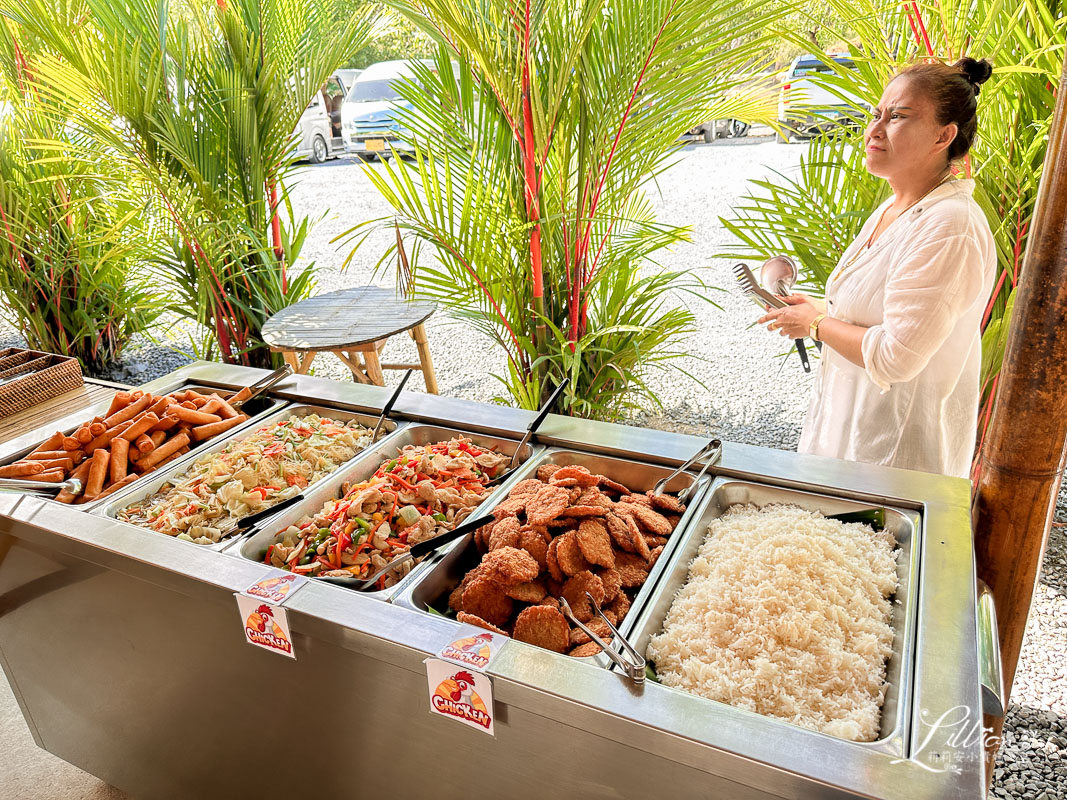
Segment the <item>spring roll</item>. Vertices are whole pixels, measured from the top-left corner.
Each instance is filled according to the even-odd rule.
[[[110,451],[104,448],[94,451],[85,487],[84,496],[90,500],[94,499],[102,490],[111,457]]]
[[[74,451],[83,447],[83,443],[74,436],[65,436],[62,443],[62,449],[68,451]]]
[[[126,477],[130,444],[128,440],[120,436],[115,438],[111,443],[110,472],[110,478],[113,483],[121,481]]]
[[[158,397],[149,407],[148,411],[152,412],[161,417],[167,408],[171,405],[175,403],[174,399],[169,396]]]
[[[252,395],[251,390],[248,386],[244,387],[234,395],[228,398],[229,403],[232,404],[246,400]]]
[[[136,441],[137,437],[151,429],[156,424],[160,421],[159,417],[155,414],[151,412],[147,412],[132,422],[131,426],[121,433],[120,437],[129,441]]]
[[[157,430],[150,434],[150,438],[154,446],[153,449],[161,445],[167,439],[167,434],[165,431]]]
[[[198,398],[203,396],[202,394],[192,389],[184,391],[181,398],[183,402],[191,402]]]
[[[81,482],[83,488],[76,492],[72,492],[67,489],[62,489],[55,499],[58,502],[70,504],[84,491],[84,486],[93,461],[87,460],[77,467],[68,477],[72,480],[76,479]]]
[[[31,452],[35,453],[43,451],[55,451],[61,449],[63,442],[66,437],[63,433],[58,431]]]
[[[187,409],[182,406],[177,406],[172,408],[169,412],[175,416],[181,421],[193,425],[205,425],[211,423],[220,421],[221,417],[216,414],[207,414],[201,411]]]
[[[131,397],[133,401],[136,401],[146,394],[143,390],[135,390],[131,392]]]
[[[62,482],[65,478],[65,471],[61,469],[56,469],[52,470],[49,470],[30,477],[30,480],[43,482],[54,483]]]
[[[212,398],[218,401],[218,407],[210,413],[217,413],[223,419],[230,419],[238,415],[239,412],[232,408],[229,403],[218,394],[213,394]]]
[[[211,414],[217,414],[221,402],[217,397],[213,396],[207,399],[206,403],[200,406],[198,410],[202,413]]]
[[[97,436],[105,432],[107,427],[102,420],[98,422],[94,422],[89,425],[89,431],[91,435],[90,441]]]
[[[248,419],[246,415],[240,414],[237,416],[217,422],[194,427],[191,432],[192,438],[196,441],[201,441],[218,435],[240,424]]]
[[[25,456],[23,460],[35,461],[39,460],[44,461],[60,459],[71,457],[70,451],[62,450],[56,451],[35,451]]]
[[[181,407],[191,410],[196,410],[196,404],[191,400],[187,400],[177,405]]]
[[[140,476],[134,472],[127,475],[120,481],[114,483],[94,498],[95,501],[105,497],[137,480]]]
[[[83,444],[86,444],[94,438],[90,431],[90,423],[86,423],[79,427],[73,435],[73,437]]]
[[[109,429],[99,436],[94,439],[90,444],[86,445],[85,450],[89,453],[95,453],[96,450],[108,447],[113,439],[129,428],[132,424],[132,420],[122,423]]]
[[[160,420],[151,430],[150,433],[160,432],[164,432],[168,431],[175,427],[179,422],[178,418],[172,414],[166,413]]]
[[[104,417],[108,417],[114,414],[129,404],[132,400],[131,393],[126,391],[119,391],[114,394],[110,407]]]
[[[152,402],[152,395],[142,395],[124,408],[104,420],[109,429],[125,421],[131,420],[143,412]]]
[[[187,433],[181,433],[176,435],[162,445],[158,447],[150,453],[144,455],[139,461],[139,465],[142,469],[154,466],[158,464],[172,454],[189,444],[190,438]]]
[[[135,441],[136,448],[142,453],[148,453],[155,449],[156,445],[152,438],[151,438],[146,434],[142,433]]]
[[[44,466],[44,470],[61,469],[66,472],[71,470],[74,466],[74,460],[70,458],[66,458],[62,459],[58,459],[45,461],[34,461],[30,463],[42,464]]]
[[[45,471],[44,463],[38,461],[20,461],[6,466],[0,467],[0,478],[25,478],[36,477]]]

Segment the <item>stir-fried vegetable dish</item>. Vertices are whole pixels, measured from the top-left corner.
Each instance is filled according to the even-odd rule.
[[[311,414],[306,416],[295,416],[261,427],[249,435],[230,443],[224,450],[201,457],[186,471],[161,487],[156,493],[123,509],[118,516],[120,520],[200,544],[215,543],[235,530],[241,518],[277,504],[331,473],[370,443],[370,431],[353,420],[347,424]]]
[[[398,457],[383,464],[369,479],[343,487],[343,497],[326,503],[321,510],[288,527],[267,550],[263,561],[274,566],[314,577],[367,577],[414,544],[450,530],[469,515],[493,490],[485,484],[505,469],[508,458],[480,447],[464,437],[448,441],[424,446],[409,445],[401,450]],[[379,579],[379,589],[396,584],[412,567],[410,561]]]

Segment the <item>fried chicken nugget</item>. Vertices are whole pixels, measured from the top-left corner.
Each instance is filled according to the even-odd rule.
[[[599,570],[598,574],[604,587],[605,593],[604,602],[609,604],[613,602],[620,592],[622,587],[622,581],[618,571],[613,568]]]
[[[476,626],[504,636],[510,636],[507,632],[500,628],[475,615],[460,611],[457,615],[457,620],[461,622]]]
[[[631,494],[630,490],[622,484],[617,482],[602,475],[596,476],[598,480],[597,485],[602,489],[614,492],[623,496],[627,496]]]
[[[493,525],[488,537],[488,547],[490,551],[505,547],[519,547],[521,524],[517,517],[507,517],[500,520]]]
[[[513,517],[525,511],[530,495],[526,494],[515,497],[510,496],[493,508],[492,515],[495,519],[500,520],[509,517]]]
[[[481,565],[485,572],[487,578],[496,582],[503,586],[508,586],[536,579],[540,572],[540,568],[533,556],[524,550],[509,546],[505,546],[490,551],[483,557]]]
[[[599,498],[603,496],[600,490],[596,485],[583,490],[575,504],[578,505],[595,505],[599,504]]]
[[[638,555],[627,553],[617,553],[615,569],[620,574],[622,588],[635,588],[643,585],[648,576],[648,563]]]
[[[462,606],[465,613],[471,614],[499,627],[505,626],[509,622],[514,606],[513,600],[505,594],[501,586],[483,577],[479,577],[471,582],[464,590],[462,594]]]
[[[607,513],[607,509],[597,503],[592,505],[572,505],[562,511],[559,518],[578,518],[603,517]]]
[[[489,535],[495,523],[487,523],[475,531],[474,540],[479,552],[484,553],[489,549]]]
[[[672,529],[670,524],[665,517],[654,510],[638,504],[632,504],[629,512],[639,525],[649,533],[659,536],[667,536],[671,533]]]
[[[544,482],[535,478],[521,480],[514,485],[509,493],[509,497],[516,497],[527,494],[533,494],[546,484]]]
[[[561,583],[565,580],[565,576],[559,565],[557,555],[560,540],[557,536],[549,545],[546,554],[546,563],[551,578]]]
[[[656,495],[650,491],[647,495],[650,500],[652,508],[662,512],[680,515],[685,512],[685,507],[675,495],[665,494]]]
[[[600,653],[602,649],[596,642],[589,641],[570,650],[567,654],[572,657],[580,658],[585,657],[594,656]]]
[[[538,604],[547,596],[547,592],[543,584],[535,580],[509,586],[505,588],[505,593],[513,599],[525,603]]]
[[[589,563],[608,568],[614,567],[615,559],[612,543],[605,524],[597,519],[583,519],[580,524],[576,536],[579,548],[583,556]]]
[[[651,550],[650,554],[649,565],[650,572],[653,566],[654,567],[658,559],[664,550],[664,546],[661,545]]]
[[[594,610],[587,594],[591,596],[598,605],[603,603],[605,594],[604,587],[599,577],[588,570],[584,570],[570,578],[563,587],[562,596],[570,605],[575,617],[582,622],[587,622],[593,618]]]
[[[523,495],[528,524],[544,524],[558,517],[563,510],[569,505],[569,494],[566,490],[556,486],[545,485],[532,496],[528,495]]]
[[[590,568],[589,562],[585,559],[578,544],[576,532],[570,531],[557,538],[559,542],[556,552],[556,557],[560,569],[565,575],[572,576]]]
[[[549,544],[544,535],[536,528],[525,527],[520,530],[520,538],[517,546],[529,553],[535,559],[540,569],[544,570],[548,568],[547,556]]]
[[[561,468],[559,465],[551,464],[543,464],[536,471],[536,478],[540,481],[546,482]]]
[[[516,618],[512,638],[556,652],[565,653],[569,647],[569,625],[563,614],[554,608],[542,605],[535,605],[524,609]]]
[[[645,534],[643,538],[650,551],[654,548],[664,546],[668,540],[667,537]]]
[[[620,498],[618,502],[637,505],[641,505],[645,507],[651,508],[651,501],[646,495],[640,494],[631,494]]]
[[[579,465],[570,465],[562,468],[554,473],[549,480],[550,483],[557,483],[564,480],[572,480],[577,481],[573,485],[585,488],[596,486],[599,480],[598,476],[592,475],[586,467]]]
[[[627,525],[632,546],[632,551],[642,558],[647,560],[649,556],[649,548],[645,540],[642,532],[631,514],[623,512],[619,516],[625,521]],[[635,508],[633,505],[629,508]]]
[[[449,599],[449,607],[457,611],[463,611],[462,600],[462,593],[472,581],[483,575],[480,565],[467,573],[456,588],[451,593]]]
[[[595,633],[602,639],[609,642],[613,635],[605,622],[599,618],[591,620],[587,623],[587,627]],[[592,641],[591,637],[580,628],[572,628],[570,632],[570,644],[573,647]]]
[[[544,598],[537,604],[540,605],[547,606],[558,610],[560,606],[559,600],[549,594]]]
[[[616,547],[627,552],[633,552],[636,548],[633,541],[633,537],[627,520],[629,516],[622,513],[609,513],[605,515],[605,520],[609,534]]]
[[[676,529],[681,520],[681,515],[669,514],[664,515],[668,522],[671,526],[672,532]]]
[[[615,618],[614,624],[618,625],[628,612],[631,606],[631,601],[627,594],[620,590],[615,598],[604,611],[605,615],[614,614]]]

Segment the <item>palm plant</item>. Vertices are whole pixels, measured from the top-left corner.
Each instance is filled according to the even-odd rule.
[[[735,81],[730,78],[761,52],[759,37],[731,49],[731,42],[760,29],[763,17],[708,0],[579,0],[479,0],[461,7],[447,0],[395,3],[442,43],[435,67],[422,66],[401,91],[412,106],[413,163],[395,162],[369,175],[394,209],[398,244],[383,258],[397,257],[404,285],[444,304],[498,342],[508,356],[507,374],[498,376],[508,395],[522,407],[536,407],[552,383],[571,377],[564,408],[584,416],[614,419],[632,407],[657,400],[646,382],[651,369],[667,366],[678,356],[682,338],[694,330],[694,315],[679,302],[684,295],[705,299],[709,290],[698,274],[664,269],[654,261],[666,248],[689,237],[687,228],[658,223],[643,188],[668,163],[682,132],[714,116],[712,106]],[[769,119],[767,104],[733,97],[731,117]],[[402,235],[414,241],[409,259]]]
[[[976,199],[985,211],[995,238],[998,256],[997,280],[983,319],[983,362],[979,449],[993,404],[1013,298],[1041,176],[1056,91],[1059,82],[1067,28],[1059,0],[1023,0],[1015,5],[992,0],[944,0],[923,8],[915,2],[901,5],[893,0],[826,0],[857,34],[852,54],[860,68],[854,72],[840,70],[832,75],[812,77],[831,88],[856,95],[874,106],[883,85],[897,68],[916,58],[930,55],[952,61],[966,55],[991,58],[995,65],[992,79],[983,87],[979,107],[979,136],[963,168],[977,180]],[[888,189],[863,169],[859,132],[840,131],[815,139],[796,177],[757,185],[733,219],[723,221],[742,245],[728,257],[765,257],[777,252],[796,255],[808,288],[820,293],[831,270],[866,218],[886,196]]]
[[[144,200],[128,189],[130,175],[109,166],[104,152],[97,150],[98,164],[72,159],[64,149],[46,159],[34,142],[45,138],[72,148],[92,148],[68,124],[63,109],[47,109],[31,78],[29,64],[40,51],[40,43],[20,36],[8,23],[0,31],[0,81],[5,112],[0,122],[0,289],[5,301],[0,312],[21,334],[31,348],[76,356],[90,373],[100,373],[115,360],[131,336],[148,328],[161,311],[161,302],[145,274],[153,258],[144,223]]]
[[[41,61],[36,70],[55,103],[78,109],[77,125],[93,145],[77,154],[84,160],[93,159],[103,147],[118,166],[135,175],[150,191],[162,221],[156,234],[172,244],[165,268],[175,292],[171,308],[207,328],[210,345],[227,361],[266,366],[272,359],[259,336],[262,325],[273,312],[310,294],[314,269],[291,270],[308,229],[307,218],[293,219],[285,187],[292,166],[293,130],[303,110],[334,69],[359,48],[369,32],[372,17],[364,10],[335,23],[331,4],[309,0],[219,0],[212,4],[135,0],[119,4],[104,0],[4,0],[4,13],[26,31],[46,42],[55,56]],[[60,150],[60,142],[44,142],[41,146]]]

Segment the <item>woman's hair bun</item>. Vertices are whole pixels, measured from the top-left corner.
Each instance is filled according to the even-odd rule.
[[[969,82],[974,86],[975,95],[978,95],[980,91],[980,85],[987,81],[991,75],[992,71],[992,65],[985,59],[977,60],[969,57],[965,57],[958,60],[953,66],[960,69]]]

